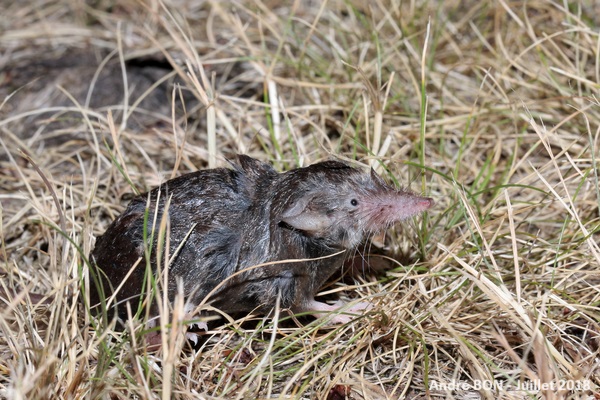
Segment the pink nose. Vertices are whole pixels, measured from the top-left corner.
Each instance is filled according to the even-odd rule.
[[[428,209],[432,207],[435,203],[433,199],[431,198],[420,198],[418,202],[418,206],[424,209]]]

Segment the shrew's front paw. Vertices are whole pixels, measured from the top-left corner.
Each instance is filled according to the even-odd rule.
[[[328,320],[328,324],[334,325],[339,324],[345,324],[362,315],[367,311],[373,309],[373,304],[369,302],[360,302],[349,305],[339,300],[331,306],[325,303],[314,300],[307,304],[306,311],[309,311],[315,318],[324,318]]]

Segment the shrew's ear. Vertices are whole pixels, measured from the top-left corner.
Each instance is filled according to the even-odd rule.
[[[282,213],[281,218],[282,221],[294,228],[309,233],[314,233],[325,230],[331,226],[332,222],[330,218],[323,214],[310,209],[309,205],[313,197],[306,196],[301,198],[296,201]]]

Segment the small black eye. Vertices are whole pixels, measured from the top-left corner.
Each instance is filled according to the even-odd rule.
[[[350,204],[353,206],[358,206],[358,201],[355,199],[351,199]]]

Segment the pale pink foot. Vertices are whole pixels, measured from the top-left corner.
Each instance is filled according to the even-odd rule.
[[[145,335],[145,340],[148,346],[148,349],[152,351],[160,349],[162,345],[162,335],[160,331],[151,331]],[[188,330],[193,329],[196,331],[201,330],[208,331],[208,327],[205,321],[198,321],[188,325]],[[185,334],[186,339],[190,340],[195,346],[198,342],[199,334],[194,332],[187,331]],[[156,318],[149,321],[147,325],[149,329],[153,328],[157,326],[157,318]],[[188,320],[192,320],[194,318],[189,317]]]
[[[208,331],[208,326],[206,322],[202,321],[201,321],[189,325],[188,329],[191,329]],[[187,333],[186,331],[186,338],[194,344],[194,346],[198,344],[198,340],[199,336],[197,333],[188,331]]]
[[[188,332],[186,332],[186,338],[194,344],[194,346],[197,345],[199,335],[194,332],[189,332],[190,329],[194,329],[196,331],[201,330],[208,331],[208,324],[204,321],[197,321],[188,325]],[[186,303],[184,309],[185,315],[185,319],[189,321],[189,320],[200,319],[202,315],[196,309],[196,304]]]
[[[347,306],[347,304],[339,300],[331,306],[325,303],[314,300],[312,300],[305,306],[306,311],[310,311],[315,318],[325,318],[329,319],[328,324],[344,324],[350,322],[356,317],[362,315],[363,311],[372,309],[373,305],[368,302],[362,302],[356,303],[351,306]],[[336,312],[340,310],[340,314],[331,314],[332,312]]]

